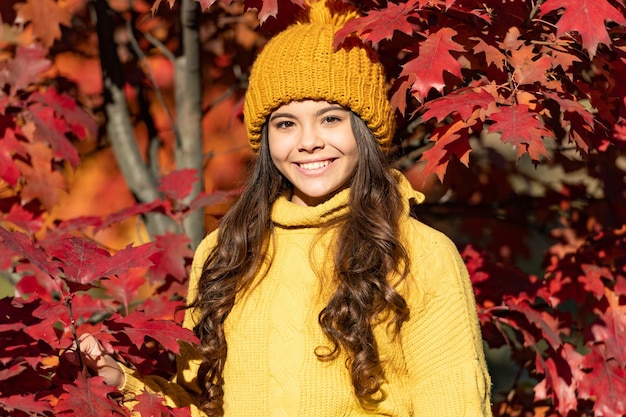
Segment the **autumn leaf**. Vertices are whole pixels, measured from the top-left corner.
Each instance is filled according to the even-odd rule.
[[[29,260],[34,265],[47,274],[52,277],[58,277],[60,272],[58,268],[59,264],[58,262],[49,260],[48,258],[41,248],[35,246],[29,238],[23,233],[15,231],[13,232],[9,232],[0,225],[0,237],[4,246],[19,255]]]
[[[590,353],[584,356],[581,367],[589,371],[579,383],[579,394],[581,398],[595,399],[593,410],[598,415],[606,417],[620,417],[626,414],[626,371],[616,360],[605,358],[600,346],[593,346]]]
[[[67,123],[64,119],[55,116],[54,109],[33,104],[30,108],[30,117],[34,123],[35,127],[31,140],[35,141],[39,141],[50,144],[54,152],[54,158],[61,160],[65,160],[69,162],[74,169],[80,164],[80,157],[76,148],[66,136],[65,134],[69,129]]]
[[[462,121],[458,121],[452,125],[436,129],[432,136],[432,140],[436,140],[435,145],[423,153],[422,159],[428,162],[422,174],[425,178],[431,174],[436,173],[440,181],[443,181],[451,155],[455,155],[461,162],[467,165],[469,161],[469,155],[471,151],[467,134],[467,124]]]
[[[542,55],[537,59],[536,55],[531,45],[524,45],[516,50],[510,51],[509,63],[513,68],[513,79],[518,84],[531,84],[535,83],[546,84],[548,75],[547,72],[551,67],[552,63],[552,57],[548,55]]]
[[[38,199],[46,209],[50,209],[57,204],[59,198],[58,191],[67,189],[67,183],[64,177],[59,171],[53,170],[52,163],[52,150],[45,144],[43,143],[25,144],[31,159],[29,163],[19,160],[16,163],[20,169],[25,182],[21,195],[23,201],[27,202]]]
[[[185,265],[185,259],[190,259],[193,255],[190,246],[190,239],[185,235],[166,234],[161,236],[157,236],[155,244],[158,249],[150,258],[154,265],[150,270],[150,276],[152,280],[157,282],[165,279],[166,276],[170,275],[181,283],[188,274]]]
[[[434,117],[437,121],[442,121],[451,114],[458,114],[463,121],[467,121],[474,111],[477,106],[486,110],[494,101],[494,97],[484,89],[478,88],[477,90],[473,89],[460,89],[444,96],[430,101],[422,107],[426,109],[421,117],[424,121]]]
[[[389,2],[386,8],[371,11],[364,16],[347,22],[336,34],[334,48],[340,47],[346,37],[354,33],[364,41],[368,41],[375,45],[384,40],[391,40],[395,31],[410,35],[419,30],[420,26],[409,20],[416,14],[416,0],[405,3],[397,4]]]
[[[54,41],[61,38],[60,24],[69,27],[71,24],[71,18],[70,14],[59,6],[59,4],[52,0],[26,0],[26,4],[20,3],[15,6],[17,12],[21,19],[32,24],[35,37],[39,39],[43,44],[47,48],[51,47]]]
[[[165,194],[167,198],[177,201],[181,201],[191,193],[193,186],[198,180],[198,171],[194,169],[181,169],[179,170],[173,171],[160,178],[158,190]]]
[[[2,405],[1,409],[9,412],[20,411],[25,413],[28,415],[46,415],[54,411],[48,401],[42,400],[40,395],[31,393],[30,394],[20,395],[21,394],[4,397],[0,397],[0,405]]]
[[[462,78],[461,69],[461,64],[451,54],[451,52],[461,52],[465,51],[462,45],[451,39],[458,34],[453,28],[443,27],[436,32],[430,34],[427,39],[419,44],[419,55],[402,66],[401,76],[408,76],[411,84],[411,91],[417,100],[424,101],[432,88],[442,93],[445,86],[443,72],[446,71],[459,78]]]
[[[626,18],[624,14],[611,5],[607,0],[548,0],[540,6],[540,14],[545,15],[559,9],[564,9],[560,18],[557,24],[557,37],[561,37],[568,32],[574,31],[579,33],[582,39],[582,44],[584,48],[588,50],[590,57],[594,57],[599,44],[611,45],[612,42],[605,25],[605,21],[612,21],[621,25],[626,25]]]
[[[626,306],[619,304],[619,296],[611,291],[607,290],[608,307],[600,317],[604,324],[594,324],[591,329],[595,340],[605,343],[605,351],[608,358],[614,359],[621,363],[626,363],[626,349],[623,348],[626,346]]]
[[[523,298],[518,299],[514,297],[510,297],[504,303],[513,311],[521,312],[527,319],[539,329],[547,342],[551,345],[553,349],[558,350],[562,343],[559,334],[558,320],[543,311],[539,311],[530,306],[529,302]]]
[[[510,144],[517,149],[517,157],[520,158],[523,154],[527,152],[533,161],[539,161],[541,157],[547,154],[542,138],[545,135],[549,135],[549,133],[538,119],[534,117],[527,105],[520,104],[511,106],[501,106],[500,111],[491,115],[491,120],[495,121],[488,129],[488,133],[501,132],[501,142]]]
[[[168,320],[154,320],[140,311],[135,311],[125,317],[119,317],[106,323],[112,333],[120,332],[127,336],[138,349],[145,343],[145,338],[150,337],[162,344],[165,349],[176,354],[179,354],[179,347],[178,340],[182,340],[191,343],[200,343],[190,330],[184,328],[172,321]]]
[[[47,51],[39,46],[26,47],[20,46],[16,50],[15,57],[4,64],[0,64],[0,86],[8,84],[12,95],[30,85],[35,83],[39,78],[42,72],[46,71],[51,65],[50,60],[46,59]]]
[[[85,370],[79,374],[73,384],[64,384],[63,388],[66,392],[60,395],[57,404],[53,407],[58,416],[67,413],[72,413],[80,409],[80,417],[99,417],[113,415],[127,415],[122,408],[118,405],[116,401],[110,398],[110,394],[117,392],[117,388],[104,383],[104,378],[98,376],[90,378]]]
[[[58,93],[55,88],[49,87],[42,94],[38,91],[32,94],[30,98],[33,102],[37,102],[53,109],[56,116],[62,118],[70,125],[73,132],[79,139],[83,139],[89,137],[94,139],[97,138],[97,124],[94,118],[81,108],[74,99],[67,95]]]

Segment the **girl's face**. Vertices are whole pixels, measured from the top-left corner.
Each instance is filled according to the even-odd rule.
[[[341,106],[322,101],[295,101],[280,107],[270,115],[268,125],[268,137],[270,154],[273,162],[277,168],[293,185],[294,191],[291,202],[303,206],[313,206],[324,202],[340,189],[344,188],[356,169],[359,155],[350,120],[350,112]]]

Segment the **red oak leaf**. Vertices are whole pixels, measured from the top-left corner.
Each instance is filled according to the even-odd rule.
[[[76,101],[66,94],[59,94],[55,88],[49,87],[44,93],[36,92],[31,95],[31,100],[42,104],[53,109],[56,115],[63,118],[71,127],[78,138],[83,139],[86,137],[97,138],[97,124],[94,118],[79,106]]]
[[[87,240],[72,236],[54,240],[47,248],[48,253],[52,256],[60,260],[67,279],[71,281],[83,284],[88,284],[97,279],[104,277],[109,269],[111,255],[105,250],[99,247],[94,243]]]
[[[432,139],[436,141],[433,147],[423,153],[423,159],[428,162],[422,174],[425,179],[432,173],[436,173],[440,180],[443,181],[451,155],[455,155],[460,161],[467,165],[469,161],[469,156],[471,149],[467,133],[467,129],[468,125],[461,120],[449,126],[435,129]]]
[[[194,169],[181,169],[179,170],[173,171],[161,178],[158,190],[164,193],[166,197],[177,201],[181,201],[191,193],[193,186],[198,180],[198,172]]]
[[[448,27],[443,27],[435,33],[430,34],[426,40],[420,43],[419,53],[418,57],[411,60],[407,63],[403,65],[401,76],[408,76],[409,80],[412,84],[411,91],[418,100],[423,101],[427,96],[432,88],[442,93],[445,85],[443,74],[444,70],[459,78],[462,78],[461,69],[461,64],[452,56],[450,52],[461,52],[465,50],[462,45],[451,39],[458,34],[455,30]]]
[[[67,237],[62,239],[58,239],[51,243],[47,249],[49,254],[63,261],[63,268],[68,280],[86,285],[97,279],[123,273],[130,268],[146,268],[153,264],[148,258],[158,250],[153,243],[134,247],[130,245],[111,256],[109,252],[86,240],[75,237]]]
[[[109,398],[110,394],[117,392],[116,388],[104,383],[104,378],[100,377],[95,377],[89,378],[86,371],[80,373],[73,384],[64,384],[63,388],[66,392],[60,395],[57,403],[54,407],[55,412],[59,415],[70,412],[72,413],[80,411],[80,417],[97,417],[119,415],[127,415],[115,400]]]
[[[559,334],[558,320],[544,311],[534,310],[524,298],[516,298],[510,297],[505,300],[505,304],[513,311],[521,312],[531,324],[532,323],[541,330],[543,336],[553,349],[558,350],[562,343]]]
[[[161,281],[169,274],[181,283],[187,275],[187,271],[185,265],[185,259],[194,256],[189,246],[190,242],[189,238],[183,234],[168,234],[156,237],[156,247],[160,250],[153,254],[150,258],[154,265],[150,270],[150,276],[153,281]]]
[[[605,285],[601,278],[613,280],[613,275],[607,268],[591,264],[581,264],[581,269],[585,272],[583,276],[578,277],[578,280],[584,284],[584,289],[594,294],[597,299],[599,299],[605,296]]]
[[[486,43],[484,39],[480,38],[473,37],[469,40],[479,42],[472,48],[473,54],[478,54],[482,53],[485,55],[485,59],[488,64],[493,64],[497,69],[504,70],[507,61],[507,57],[501,50],[496,47]]]
[[[568,369],[557,369],[557,365],[551,357],[546,359],[544,368],[545,378],[533,388],[537,399],[546,399],[551,398],[556,400],[557,408],[560,414],[564,416],[571,410],[576,410],[578,402],[576,397],[575,384],[573,380],[571,371]],[[569,377],[567,381],[563,378],[565,374]],[[576,355],[581,355],[573,351]],[[566,365],[561,364],[562,367]]]
[[[152,212],[158,212],[169,211],[171,207],[169,201],[155,200],[155,201],[148,203],[137,204],[121,210],[107,217],[98,228],[96,226],[95,233],[115,223],[119,223],[131,217],[146,214]]]
[[[48,401],[39,399],[40,395],[38,394],[27,394],[25,395],[15,395],[0,398],[0,402],[2,410],[10,412],[19,410],[29,415],[46,415],[54,411]]]
[[[596,341],[602,341],[605,345],[605,351],[607,358],[612,358],[623,364],[626,363],[626,349],[623,348],[626,346],[626,306],[620,305],[618,295],[607,290],[607,298],[609,306],[600,317],[604,323],[604,325],[597,324],[592,326],[592,332]]]
[[[139,289],[142,285],[146,284],[146,279],[144,275],[144,271],[134,268],[136,269],[130,269],[115,276],[110,277],[110,279],[103,282],[102,285],[106,290],[106,294],[114,300],[122,304],[127,312],[129,311],[129,307],[133,300],[137,297]]]
[[[5,215],[3,219],[12,223],[16,226],[22,229],[33,233],[38,231],[42,228],[43,221],[42,217],[38,213],[34,213],[26,209],[19,204],[14,204],[9,212]]]
[[[23,201],[27,202],[38,199],[46,209],[51,209],[59,200],[58,191],[67,189],[67,184],[63,175],[52,168],[52,151],[46,144],[40,143],[26,144],[30,158],[30,164],[23,161],[15,161],[20,168],[22,175],[26,181],[21,196]]]
[[[562,37],[566,32],[575,31],[579,33],[582,39],[582,46],[587,49],[591,57],[595,56],[599,44],[611,45],[611,41],[605,25],[605,21],[612,21],[621,25],[626,25],[626,17],[606,0],[548,0],[540,6],[540,13],[544,15],[559,9],[564,9],[562,14],[557,24],[557,37]]]
[[[490,126],[488,130],[489,133],[500,132],[502,142],[508,143],[517,149],[517,157],[520,158],[523,154],[527,152],[533,161],[538,161],[542,156],[546,155],[546,150],[541,137],[549,134],[540,121],[530,113],[528,105],[520,104],[518,105],[500,107],[500,111],[491,115],[491,118],[495,123]]]
[[[47,52],[45,49],[35,46],[27,48],[22,46],[18,47],[14,58],[4,65],[0,65],[0,86],[7,84],[10,86],[12,95],[27,86],[32,84],[37,80],[41,73],[47,70],[51,66],[51,62],[46,59]]]
[[[398,31],[410,35],[421,28],[408,20],[417,13],[416,6],[417,1],[411,1],[406,3],[397,4],[389,2],[386,8],[371,11],[365,16],[349,21],[336,33],[335,42],[335,48],[340,47],[346,37],[354,33],[356,33],[360,39],[370,42],[375,45],[384,39],[391,39],[395,31]]]
[[[25,156],[25,150],[22,144],[18,140],[13,129],[8,128],[4,132],[4,136],[0,140],[0,178],[8,183],[13,187],[16,186],[21,174],[19,169],[13,159],[13,155],[18,155]]]
[[[477,106],[486,110],[490,104],[494,103],[494,97],[484,89],[480,88],[478,90],[463,88],[441,97],[430,101],[422,107],[427,108],[422,117],[423,121],[434,117],[437,121],[441,121],[451,114],[459,114],[463,121],[467,121],[474,111]]]
[[[519,49],[510,51],[511,55],[509,61],[510,65],[514,68],[513,77],[514,81],[518,84],[532,84],[536,82],[546,84],[547,82],[547,71],[552,67],[552,57],[548,55],[543,55],[536,60],[537,56],[533,50],[533,46],[529,45],[522,45]]]
[[[593,399],[595,400],[593,409],[596,415],[600,415],[606,417],[620,417],[626,414],[626,371],[615,359],[607,359],[603,353],[600,346],[593,346],[590,353],[584,356],[581,367],[589,371],[579,383],[579,397]]]
[[[60,7],[58,3],[52,0],[26,0],[26,4],[17,4],[15,8],[19,16],[23,21],[32,23],[33,29],[33,34],[48,48],[53,44],[56,39],[60,39],[61,35],[60,25],[71,27],[71,15],[65,10]]]
[[[189,407],[173,409],[165,405],[163,398],[164,397],[145,391],[136,397],[137,405],[133,407],[133,411],[138,412],[142,416],[159,416],[182,417],[190,417],[190,412]]]
[[[52,277],[58,277],[60,272],[58,262],[49,260],[45,253],[39,248],[35,246],[32,242],[25,234],[18,232],[10,232],[0,226],[0,238],[2,238],[2,243],[5,247],[28,260],[34,265],[47,274]]]
[[[75,169],[80,163],[80,157],[77,149],[65,135],[69,128],[65,120],[56,116],[54,110],[51,108],[38,105],[33,105],[29,107],[32,119],[35,125],[34,136],[35,140],[44,142],[50,144],[54,152],[55,158],[67,160]]]
[[[176,354],[179,353],[179,347],[178,340],[182,340],[191,343],[199,344],[199,341],[190,330],[184,328],[172,321],[168,320],[154,320],[143,312],[137,310],[125,317],[119,317],[106,323],[112,333],[120,332],[127,336],[138,349],[144,344],[146,336],[148,336],[160,343],[167,350]]]

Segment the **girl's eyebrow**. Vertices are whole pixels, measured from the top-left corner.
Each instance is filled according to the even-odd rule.
[[[341,106],[337,105],[330,105],[330,106],[322,108],[315,113],[315,116],[318,117],[328,112],[332,111],[336,111],[336,110],[348,112],[348,110]],[[286,112],[282,112],[280,113],[274,113],[270,116],[269,121],[271,121],[277,118],[285,117],[286,118],[294,118],[293,114]]]

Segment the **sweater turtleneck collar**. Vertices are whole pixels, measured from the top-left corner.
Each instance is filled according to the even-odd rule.
[[[349,189],[344,189],[325,202],[316,206],[302,206],[295,204],[290,201],[290,196],[286,194],[279,197],[273,204],[271,214],[271,218],[275,225],[288,228],[301,228],[320,227],[330,221],[345,215],[348,210]],[[414,190],[409,182],[400,171],[393,170],[393,174],[397,181],[400,192],[403,198],[404,206],[404,210],[407,216],[410,208],[411,202],[419,204],[424,201],[424,194]]]

